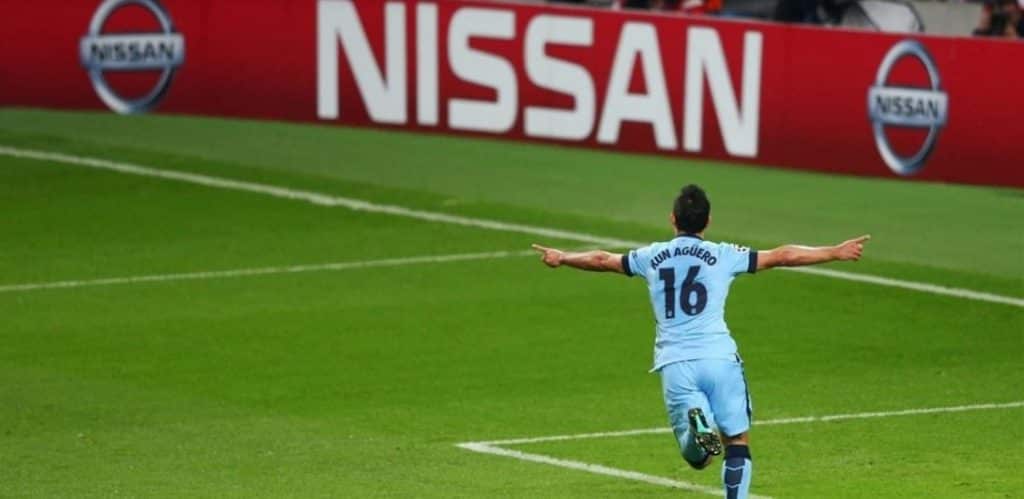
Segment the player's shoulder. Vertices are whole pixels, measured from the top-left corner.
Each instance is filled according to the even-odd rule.
[[[665,241],[659,241],[640,246],[627,252],[623,257],[623,265],[625,273],[630,276],[638,274],[642,275],[646,275],[648,270],[652,268],[652,264],[656,266],[655,262],[661,262],[668,258],[672,253],[669,242]]]
[[[639,247],[634,250],[639,253],[650,253],[648,254],[656,253],[667,248],[671,246],[671,241],[655,241]]]
[[[725,261],[744,261],[749,258],[751,250],[749,247],[734,243],[722,241],[720,242],[707,242],[703,246],[704,248],[719,259]]]
[[[734,243],[722,241],[723,242],[715,242],[711,243],[718,249],[722,251],[726,251],[736,253],[748,253],[751,251],[750,247]]]

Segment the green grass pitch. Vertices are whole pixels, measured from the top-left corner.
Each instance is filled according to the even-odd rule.
[[[310,272],[0,292],[0,497],[580,497],[704,497],[708,495],[459,449],[457,442],[665,427],[657,376],[648,373],[653,331],[645,290],[637,280],[545,268],[532,256],[502,258]],[[709,237],[762,247],[793,241],[821,245],[866,232],[873,235],[863,262],[831,268],[1016,297],[1024,297],[1024,193],[1018,190],[829,176],[673,158],[646,157],[486,140],[265,122],[0,109],[0,145],[86,156],[313,191],[424,210],[645,241],[666,238],[671,197],[682,183],[701,182],[715,203]],[[578,242],[452,225],[0,155],[0,287],[20,284],[527,249],[532,241],[579,248]],[[778,270],[734,282],[727,317],[744,357],[757,420],[1024,401],[1024,308]],[[1024,495],[1024,407],[754,427],[755,493],[778,498],[1010,498]],[[668,434],[529,443],[509,448],[714,487],[719,484],[719,465],[701,473],[686,468]]]

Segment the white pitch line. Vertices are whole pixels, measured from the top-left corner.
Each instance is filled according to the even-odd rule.
[[[896,411],[884,411],[829,415],[817,417],[812,416],[799,418],[784,418],[762,421],[760,425],[776,425],[815,422],[825,422],[858,419],[865,419],[929,414],[946,413],[1019,408],[1024,407],[1024,400],[1004,403],[994,403],[928,408],[909,409]]]
[[[1014,401],[1005,403],[993,403],[940,407],[911,409],[892,411],[868,412],[772,419],[753,422],[754,426],[764,426],[835,421],[916,415],[1019,408],[1024,407],[1024,401]],[[668,427],[651,428],[617,431],[574,434],[473,442],[468,443],[496,446],[513,445],[573,440],[618,437],[651,434],[671,433],[672,429]]]
[[[339,206],[353,210],[388,214],[422,220],[551,238],[575,241],[617,248],[642,247],[645,243],[558,229],[467,217],[413,209],[395,205],[378,204],[363,200],[277,186],[145,166],[102,159],[70,155],[53,152],[23,149],[0,145],[0,154],[16,158],[55,162],[141,176],[172,180],[210,187],[254,193],[280,198],[303,201],[322,206]],[[861,282],[965,299],[1024,307],[1024,298],[1006,296],[972,290],[827,269],[805,267],[788,270],[840,279]]]
[[[127,284],[221,278],[229,278],[313,272],[399,266],[421,264],[504,258],[535,254],[534,251],[511,252],[501,251],[497,252],[453,254],[429,256],[421,256],[363,261],[337,262],[331,263],[270,267],[153,275],[103,278],[97,279],[0,285],[0,293],[5,293]]]
[[[173,180],[216,188],[256,193],[284,199],[299,200],[322,206],[339,206],[353,210],[388,214],[423,220],[509,232],[525,233],[538,236],[600,244],[616,247],[626,247],[640,245],[638,243],[584,233],[532,226],[411,209],[402,206],[378,204],[363,200],[251,182],[235,180],[205,175],[156,168],[95,158],[68,155],[59,153],[15,148],[0,145],[0,154],[17,158],[56,162],[141,176]]]
[[[1024,299],[965,289],[948,287],[932,284],[901,280],[883,277],[835,270],[823,268],[807,267],[795,267],[793,268],[784,268],[784,270],[830,277],[852,281],[868,283],[923,292],[932,294],[948,296],[972,300],[1005,304],[1024,308]]]
[[[494,455],[608,476],[718,496],[722,494],[721,490],[688,482],[585,462],[556,458],[550,456],[508,449],[501,446],[572,440],[617,437],[651,434],[671,433],[671,428],[661,427],[645,429],[525,438],[457,443],[456,447],[474,452]],[[1017,408],[1024,407],[1024,400],[1005,403],[995,403],[888,411],[839,414],[832,415],[783,418],[754,422],[758,426],[821,422],[928,414]],[[751,498],[770,499],[765,497],[751,494]]]
[[[481,453],[513,458],[519,460],[544,464],[602,475],[642,482],[650,484],[674,488],[716,496],[722,495],[722,489],[710,487],[683,481],[670,479],[654,475],[604,466],[596,464],[557,458],[539,454],[530,453],[493,446],[485,443],[471,443],[456,444],[457,446],[466,450]],[[756,499],[771,499],[767,497],[752,494],[748,497]]]

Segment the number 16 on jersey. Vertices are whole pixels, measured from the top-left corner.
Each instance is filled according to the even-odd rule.
[[[703,311],[707,302],[707,288],[701,283],[695,281],[701,268],[698,264],[688,268],[687,273],[679,291],[679,306],[684,314],[690,316],[695,316]],[[676,309],[676,291],[675,286],[677,270],[673,267],[659,269],[659,277],[664,283],[664,289],[665,319],[675,319]]]

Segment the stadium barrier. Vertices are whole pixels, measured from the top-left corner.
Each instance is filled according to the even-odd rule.
[[[498,2],[442,0],[251,0],[243,3],[206,0],[77,0],[60,4],[6,0],[0,18],[0,105],[79,109],[108,108],[119,113],[159,112],[301,121],[479,135],[685,157],[695,157],[839,173],[950,182],[1024,187],[1024,128],[1019,81],[1024,81],[1024,44],[1004,41],[870,33],[708,18]]]

